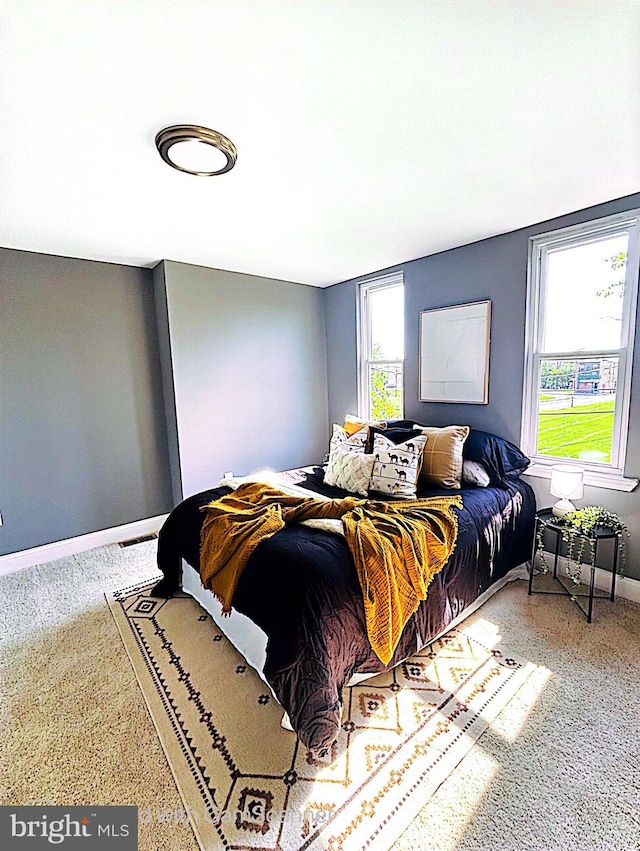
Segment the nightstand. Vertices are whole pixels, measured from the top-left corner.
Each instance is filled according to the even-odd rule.
[[[564,524],[563,519],[554,516],[550,507],[536,512],[534,540],[529,575],[528,594],[562,594],[570,596],[586,617],[588,623],[592,623],[593,601],[598,598],[608,598],[613,602],[615,598],[615,588],[621,533],[604,526],[596,526],[590,534],[586,535]],[[579,536],[585,540],[589,548],[593,548],[593,558],[590,567],[589,593],[577,593],[575,587],[567,587],[564,577],[558,575],[558,565],[563,535]],[[600,594],[595,593],[595,569],[598,564],[598,548],[603,541],[613,541],[613,554],[611,558],[611,582],[610,593]],[[542,550],[552,552],[554,557],[552,577],[562,590],[535,590],[533,586],[536,554]],[[553,537],[552,550],[544,545],[547,532]],[[586,610],[577,598],[587,598],[588,604]],[[572,580],[567,578],[568,582],[573,585]],[[538,543],[542,539],[542,548]]]

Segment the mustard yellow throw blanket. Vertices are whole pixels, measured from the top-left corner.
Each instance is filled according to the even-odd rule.
[[[354,561],[363,595],[368,638],[375,653],[385,666],[390,662],[407,621],[426,597],[428,587],[434,575],[440,571],[453,551],[457,535],[457,517],[452,508],[462,508],[461,496],[433,497],[420,500],[385,502],[348,497],[343,499],[325,500],[289,495],[262,483],[249,482],[239,486],[234,492],[204,506],[201,510],[206,514],[201,531],[200,574],[203,585],[211,590],[221,603],[225,613],[229,613],[238,581],[252,553],[259,543],[288,525],[312,519],[341,519],[345,537]]]

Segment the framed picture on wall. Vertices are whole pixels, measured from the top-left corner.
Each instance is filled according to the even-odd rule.
[[[488,395],[491,301],[482,301],[423,311],[420,315],[420,346],[419,401],[487,404]]]

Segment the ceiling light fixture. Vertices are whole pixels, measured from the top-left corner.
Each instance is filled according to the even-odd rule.
[[[204,127],[193,125],[174,125],[160,130],[155,139],[155,144],[163,160],[175,169],[191,174],[202,176],[210,176],[222,174],[231,170],[237,161],[237,152],[235,146],[229,139],[217,132]]]

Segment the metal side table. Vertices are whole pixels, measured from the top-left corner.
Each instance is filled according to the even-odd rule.
[[[570,596],[586,617],[588,623],[592,622],[594,598],[606,598],[615,601],[615,588],[620,540],[620,533],[605,526],[596,526],[591,534],[587,535],[564,525],[562,519],[554,516],[550,507],[536,512],[535,529],[531,561],[529,572],[528,594],[562,594]],[[574,589],[567,587],[557,572],[563,533],[583,537],[593,551],[593,560],[590,566],[589,593],[576,593]],[[533,583],[535,564],[535,557],[541,547],[537,544],[542,526],[542,548],[546,551],[552,551],[554,555],[553,578],[560,586],[562,590],[534,590]],[[601,542],[614,539],[611,569],[611,582],[610,593],[595,594],[595,568],[598,564],[598,548]],[[547,531],[553,534],[555,541],[553,551],[544,546],[544,538]],[[588,598],[588,609],[584,608],[578,598]]]

